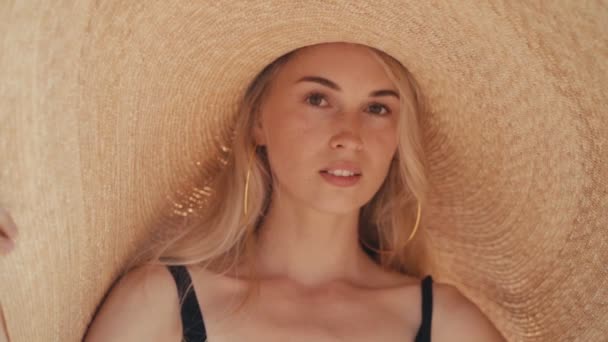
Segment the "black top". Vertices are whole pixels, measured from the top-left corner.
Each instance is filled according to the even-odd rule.
[[[181,309],[181,314],[183,330],[183,336],[186,341],[194,342],[195,341],[205,341],[206,337],[206,331],[202,315],[195,292],[191,284],[191,279],[186,267],[182,266],[167,266],[172,275],[176,283],[180,300],[184,297]],[[430,342],[433,301],[432,296],[432,278],[429,274],[421,281],[422,303],[422,321],[414,342]]]

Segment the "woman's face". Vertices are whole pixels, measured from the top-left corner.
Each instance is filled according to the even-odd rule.
[[[258,144],[266,146],[275,184],[274,188],[281,197],[287,196],[299,203],[326,212],[345,213],[357,210],[370,200],[384,181],[397,148],[398,137],[397,124],[399,117],[399,105],[398,92],[380,65],[372,55],[372,51],[362,46],[340,43],[333,43],[307,47],[297,52],[281,68],[276,76],[262,105],[259,121],[253,132]],[[345,172],[356,173],[349,177],[329,174]]]

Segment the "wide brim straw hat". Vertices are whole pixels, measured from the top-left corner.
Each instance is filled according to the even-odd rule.
[[[281,55],[302,46],[339,41],[369,45],[393,56],[412,72],[429,104],[422,126],[431,187],[419,234],[431,254],[424,270],[440,282],[454,284],[484,312],[509,341],[608,341],[608,97],[608,3],[600,1],[556,1],[534,2],[420,0],[380,1],[93,1],[43,2],[26,0],[6,2],[0,9],[0,201],[21,228],[17,250],[0,260],[0,299],[12,341],[79,341],[106,291],[166,210],[171,210],[175,192],[211,178],[223,169],[222,157],[229,146],[237,105],[249,82],[263,67]]]

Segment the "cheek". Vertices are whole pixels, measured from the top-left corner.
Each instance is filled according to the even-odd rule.
[[[381,132],[377,132],[371,137],[368,140],[367,146],[370,170],[370,179],[372,187],[377,190],[387,176],[398,145],[398,137],[396,133],[391,130],[384,130]]]
[[[309,159],[309,155],[316,149],[316,145],[323,141],[320,136],[317,122],[311,120],[310,116],[300,115],[294,112],[276,113],[270,118],[266,131],[267,141],[267,145],[271,166],[275,172],[283,176],[282,178],[292,175],[296,176],[300,172],[309,169],[312,165],[305,165]]]
[[[396,129],[391,126],[387,126],[370,131],[367,138],[367,145],[370,152],[370,156],[382,164],[389,163],[396,151],[398,144],[398,135]]]
[[[271,117],[267,126],[266,134],[268,139],[268,144],[271,149],[279,150],[284,149],[305,148],[309,143],[317,140],[317,124],[307,116],[291,112],[285,112],[284,114],[280,113],[276,113]]]
[[[392,135],[387,136],[387,140],[383,142],[386,147],[386,150],[389,156],[389,159],[392,159],[397,149],[399,140],[396,132]]]

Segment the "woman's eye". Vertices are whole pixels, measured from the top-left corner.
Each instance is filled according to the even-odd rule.
[[[321,106],[322,101],[325,101],[325,97],[322,94],[318,93],[312,93],[306,97],[306,102],[314,106]]]
[[[381,115],[386,115],[390,113],[391,112],[389,108],[381,104],[373,104],[369,106],[369,110],[374,114]],[[381,111],[384,110],[384,112]]]

